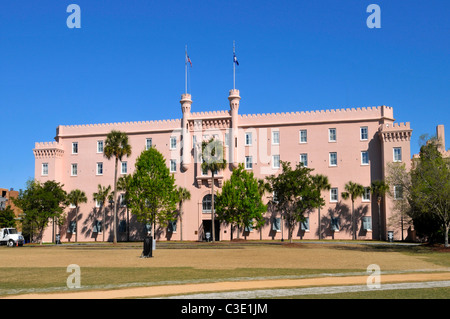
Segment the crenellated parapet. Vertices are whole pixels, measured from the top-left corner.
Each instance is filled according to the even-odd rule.
[[[64,150],[62,145],[56,142],[38,142],[40,143],[35,143],[35,147],[33,150],[34,155],[36,159],[47,158],[62,158],[64,154]]]
[[[393,112],[393,108],[388,106],[384,106],[337,109],[331,109],[311,111],[289,112],[273,113],[251,114],[241,114],[239,117],[239,125],[244,126],[257,125],[284,124],[288,125],[293,124],[331,122],[341,121],[345,122],[356,121],[378,120],[382,123],[385,121],[394,121]]]
[[[127,134],[136,134],[145,132],[166,131],[172,131],[180,128],[181,124],[181,119],[172,119],[168,120],[142,121],[95,124],[77,125],[60,125],[57,129],[57,137],[76,136],[106,135],[113,130],[117,130],[127,132]]]
[[[380,139],[384,142],[389,142],[410,141],[412,133],[412,129],[410,127],[410,122],[404,123],[387,123],[380,125],[379,130],[379,135]]]

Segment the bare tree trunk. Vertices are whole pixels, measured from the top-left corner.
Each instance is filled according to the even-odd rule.
[[[211,200],[212,202],[211,211],[212,229],[212,242],[215,242],[215,219],[214,196],[214,172],[212,169],[211,173],[212,171],[212,196]]]
[[[118,163],[118,159],[116,156],[115,160],[115,164],[114,181],[114,190],[113,197],[114,213],[113,224],[113,244],[117,244],[117,238],[116,225],[117,213],[116,196],[117,178],[117,171]]]

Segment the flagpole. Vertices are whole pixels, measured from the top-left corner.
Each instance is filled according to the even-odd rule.
[[[185,47],[185,94],[187,94],[187,44]]]
[[[235,90],[235,64],[236,64],[234,60],[235,54],[235,41],[233,41],[233,90]]]

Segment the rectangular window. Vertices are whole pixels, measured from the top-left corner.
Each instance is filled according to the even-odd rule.
[[[169,221],[168,224],[168,232],[176,233],[177,231],[177,222],[176,220],[174,221]]]
[[[121,233],[125,233],[127,228],[126,220],[120,220],[118,228],[118,231]]]
[[[368,165],[369,163],[369,158],[368,151],[361,151],[361,165]]]
[[[367,231],[371,231],[372,229],[372,217],[368,216],[366,216],[362,217],[362,218],[363,230]]]
[[[103,153],[104,145],[104,144],[102,140],[101,141],[97,141],[97,153]]]
[[[394,188],[394,199],[397,200],[403,199],[403,189],[401,185],[395,185]]]
[[[307,130],[300,130],[300,143],[307,143]]]
[[[121,174],[127,174],[127,162],[121,162]]]
[[[247,132],[246,134],[245,132],[245,145],[248,146],[252,145],[252,134],[251,132]]]
[[[230,135],[229,133],[225,133],[224,142],[224,146],[227,147],[231,146],[230,143],[231,145],[230,139]]]
[[[95,200],[95,207],[99,208],[100,207],[102,206],[102,202],[97,200]]]
[[[95,220],[93,224],[93,233],[101,233],[102,231],[102,222],[97,220]]]
[[[280,136],[279,131],[272,131],[272,144],[278,145],[280,142]]]
[[[393,155],[394,159],[393,157],[394,162],[401,162],[402,160],[402,156],[401,147],[394,147],[393,150]]]
[[[329,155],[329,166],[337,166],[337,153],[335,152],[330,152]]]
[[[121,207],[125,207],[126,205],[125,194],[123,193],[119,195],[119,203]]]
[[[309,232],[310,228],[309,227],[309,217],[306,217],[305,220],[304,219],[301,223],[301,230],[308,232]]]
[[[339,223],[340,225],[339,218],[337,217],[332,217],[331,220],[331,227],[332,231],[339,232],[340,228],[340,227]]]
[[[177,145],[176,137],[170,137],[170,149],[176,149]]]
[[[170,172],[176,172],[176,170],[177,164],[175,159],[171,159],[170,162]]]
[[[78,142],[73,142],[72,145],[72,154],[78,154]]]
[[[370,201],[370,187],[365,187],[364,190],[364,192],[362,196],[362,200],[365,201]]]
[[[145,147],[146,150],[150,149],[152,146],[152,138],[146,138],[146,142]]]
[[[42,176],[47,176],[48,174],[48,163],[42,163]]]
[[[75,163],[76,164],[71,164],[71,176],[77,176],[77,164]]]
[[[338,200],[338,188],[331,188],[330,191],[330,202],[337,202]]]
[[[281,218],[275,218],[273,219],[272,230],[273,230],[277,232],[281,232]]]
[[[98,162],[96,166],[96,174],[99,175],[103,175],[103,164],[102,162]]]
[[[336,133],[336,128],[330,128],[329,131],[329,142],[336,142],[337,138]]]
[[[273,155],[273,168],[280,168],[280,155]]]
[[[360,140],[368,140],[368,127],[364,126],[366,127],[360,127]]]
[[[247,169],[251,169],[253,168],[252,157],[253,156],[246,156],[245,159],[245,168]]]
[[[305,167],[309,166],[308,165],[308,155],[305,153],[301,154],[300,155],[300,163]]]

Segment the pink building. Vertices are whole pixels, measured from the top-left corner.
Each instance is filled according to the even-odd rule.
[[[387,162],[403,161],[410,166],[410,123],[394,123],[393,108],[385,106],[305,112],[261,114],[239,114],[240,94],[238,90],[231,90],[228,97],[230,109],[223,111],[191,113],[192,100],[190,94],[182,94],[181,102],[182,119],[143,122],[58,126],[54,142],[36,143],[34,151],[35,157],[35,178],[40,181],[55,180],[62,183],[67,191],[77,188],[85,192],[89,200],[80,206],[81,218],[78,223],[78,241],[102,240],[104,231],[107,239],[112,239],[112,214],[110,205],[102,229],[97,229],[97,224],[102,218],[98,212],[99,208],[92,198],[92,194],[97,191],[97,185],[112,185],[114,177],[114,161],[106,159],[103,155],[104,140],[111,130],[119,130],[127,133],[132,147],[132,155],[120,162],[119,175],[132,174],[136,159],[145,148],[156,147],[164,156],[179,185],[188,188],[192,198],[184,203],[183,228],[183,239],[195,241],[205,239],[205,233],[211,231],[211,188],[209,176],[202,172],[199,156],[202,140],[213,136],[224,141],[228,167],[217,174],[216,189],[220,193],[223,181],[229,178],[233,168],[242,163],[260,179],[281,171],[280,160],[295,164],[301,162],[318,173],[328,176],[332,189],[322,193],[326,203],[321,210],[321,238],[326,239],[350,239],[351,201],[342,199],[341,194],[347,181],[353,181],[369,187],[372,181],[384,179]],[[395,239],[400,239],[399,229],[390,229],[386,222],[392,213],[392,200],[386,197],[380,218],[376,201],[367,189],[366,194],[355,202],[358,239],[378,239],[381,231],[381,238],[386,239],[387,230],[395,230]],[[267,224],[261,231],[253,230],[246,233],[248,239],[287,239],[287,229],[276,212],[267,212]],[[141,240],[145,234],[145,225],[138,223],[125,206],[119,204],[118,229],[118,240],[127,240],[127,222],[130,230],[130,240]],[[317,210],[308,214],[307,222],[298,226],[294,233],[294,239],[318,239],[318,214]],[[161,240],[180,240],[180,233],[178,225],[160,225],[157,238]],[[61,241],[74,241],[71,224],[75,216],[74,209],[69,206],[66,225],[57,230],[61,235]],[[230,240],[230,226],[216,223],[216,239]],[[44,241],[52,241],[55,230],[51,224],[44,235]],[[238,237],[234,229],[233,239]]]

